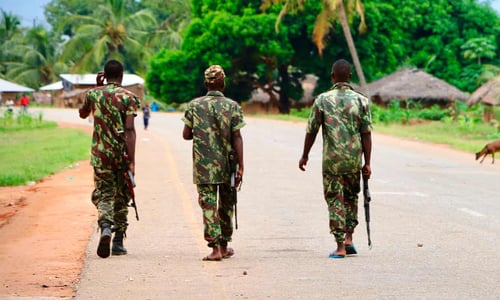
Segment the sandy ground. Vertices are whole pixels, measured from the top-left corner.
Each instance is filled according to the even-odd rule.
[[[61,298],[72,297],[81,272],[86,247],[90,236],[95,229],[96,211],[90,200],[90,194],[93,188],[92,170],[88,160],[75,164],[60,172],[44,179],[40,182],[30,186],[12,187],[0,187],[0,257],[0,299],[10,299],[25,297],[50,297]]]

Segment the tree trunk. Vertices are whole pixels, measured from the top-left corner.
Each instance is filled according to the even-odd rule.
[[[347,21],[347,18],[344,6],[343,1],[339,1],[339,12],[341,25],[345,36],[348,47],[352,57],[354,66],[359,78],[362,91],[370,99],[370,94],[368,88],[362,69],[361,64],[359,60],[354,42],[351,34],[350,27]]]
[[[290,80],[288,70],[288,65],[284,64],[281,64],[278,68],[278,72],[279,94],[279,110],[281,114],[289,114],[290,112],[290,102],[288,94],[289,84],[290,86]]]

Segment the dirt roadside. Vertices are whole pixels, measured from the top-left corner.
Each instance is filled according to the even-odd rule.
[[[44,297],[69,298],[74,295],[74,290],[80,276],[86,249],[90,236],[95,228],[96,212],[90,200],[90,194],[93,188],[92,171],[89,161],[84,161],[75,164],[56,174],[50,176],[31,186],[11,187],[0,187],[0,257],[0,299],[22,297]],[[90,134],[91,128],[65,124],[60,124],[59,127],[71,127],[83,129]]]

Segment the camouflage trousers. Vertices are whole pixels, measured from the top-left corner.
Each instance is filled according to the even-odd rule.
[[[124,170],[104,169],[94,168],[94,182],[95,188],[92,194],[92,202],[96,207],[98,211],[98,221],[99,227],[103,222],[113,225],[113,230],[117,232],[125,232],[128,225],[127,221],[128,209],[128,205],[130,198],[130,193],[126,184],[124,176]]]
[[[339,175],[333,174],[323,174],[323,181],[324,197],[328,206],[329,216],[329,221],[330,233],[335,236],[336,242],[344,242],[346,232],[347,233],[352,233],[358,224],[357,216],[358,208],[358,194],[360,191],[360,172]]]
[[[225,246],[231,239],[233,231],[233,226],[232,219],[234,211],[234,201],[231,195],[231,188],[229,184],[198,184],[197,189],[199,197],[198,201],[203,213],[204,235],[205,240],[208,242],[208,247],[213,247],[221,245]],[[217,199],[217,193],[219,193],[219,199]]]

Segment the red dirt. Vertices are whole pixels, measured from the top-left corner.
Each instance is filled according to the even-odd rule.
[[[0,298],[9,297],[56,297],[67,298],[73,296],[83,264],[87,244],[96,222],[97,214],[95,209],[90,200],[90,194],[93,188],[92,169],[87,160],[73,165],[61,172],[46,178],[32,186],[10,187],[0,187],[0,246]],[[65,124],[60,124],[64,127],[76,127]],[[92,129],[84,128],[88,132]]]

